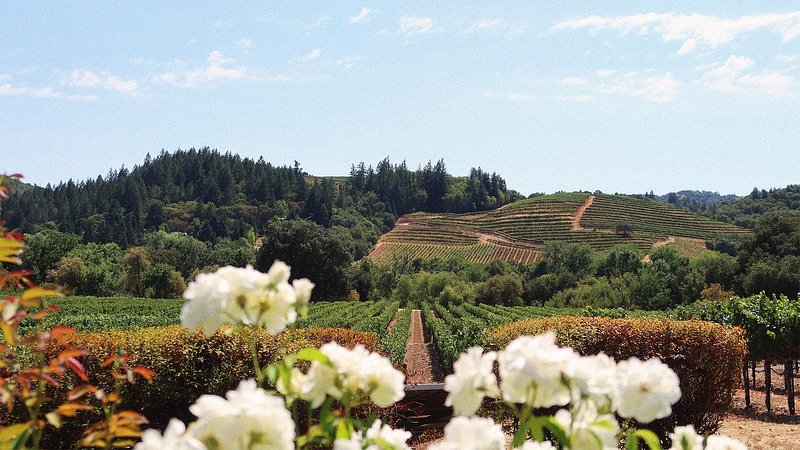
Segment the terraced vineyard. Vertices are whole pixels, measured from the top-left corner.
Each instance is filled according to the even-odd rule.
[[[646,253],[656,244],[662,245],[674,237],[708,240],[716,238],[740,237],[748,232],[744,229],[691,214],[660,202],[619,195],[605,195],[591,196],[586,193],[561,193],[522,200],[493,211],[467,214],[412,214],[399,219],[393,230],[383,235],[369,256],[378,264],[388,264],[395,258],[403,256],[424,259],[445,259],[449,257],[461,257],[473,263],[484,263],[494,260],[515,261],[528,264],[540,259],[544,244],[551,241],[588,244],[596,251],[607,250],[618,244],[634,244]],[[615,232],[619,224],[632,224],[633,232],[627,235]]]
[[[714,221],[708,218],[691,214],[673,207],[668,204],[645,199],[623,196],[598,195],[591,206],[586,210],[581,219],[580,224],[584,227],[603,229],[614,229],[618,223],[628,223],[632,225],[634,230],[662,235],[668,235],[704,239],[710,239],[729,236],[741,236],[748,231],[733,225]]]

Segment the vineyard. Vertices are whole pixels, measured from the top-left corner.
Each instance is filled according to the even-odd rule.
[[[652,200],[619,195],[603,195],[591,196],[586,193],[561,193],[522,200],[490,212],[463,214],[411,214],[400,219],[393,230],[382,236],[368,257],[379,264],[388,264],[398,257],[418,258],[427,260],[460,257],[472,263],[485,263],[493,260],[514,261],[527,264],[540,260],[545,242],[587,243],[596,251],[604,251],[620,244],[633,244],[646,253],[655,245],[673,244],[677,238],[681,248],[694,255],[701,250],[704,240],[738,238],[747,233],[744,229],[698,216]],[[633,229],[627,232],[616,232],[621,224],[628,225]]]
[[[439,304],[422,305],[423,322],[434,342],[446,372],[456,356],[472,345],[483,345],[485,329],[525,319],[558,316],[604,315],[603,312],[594,312],[581,309],[522,306],[513,307],[483,304],[477,305],[470,304],[443,306]],[[61,309],[47,319],[46,325],[66,324],[81,331],[94,332],[114,330],[130,330],[149,327],[180,324],[180,311],[184,300],[161,300],[121,297],[102,298],[74,296],[52,299]],[[348,302],[344,301],[312,303],[309,307],[308,317],[297,320],[296,328],[347,328],[352,330],[374,333],[379,341],[377,347],[390,357],[395,364],[401,365],[405,354],[405,347],[409,337],[410,309],[399,309],[399,302],[381,301]]]

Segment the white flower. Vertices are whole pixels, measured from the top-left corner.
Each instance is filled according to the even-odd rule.
[[[298,307],[302,307],[307,306],[309,302],[311,297],[312,290],[314,287],[316,285],[306,278],[300,278],[302,279],[297,279],[292,282],[292,285],[295,291],[296,297],[296,303]]]
[[[496,352],[489,352],[483,355],[483,349],[479,347],[471,347],[467,352],[462,354],[454,364],[454,373],[445,377],[445,390],[449,393],[445,402],[445,406],[452,406],[456,415],[470,416],[476,412],[485,396],[496,398],[499,394],[496,378],[493,372],[493,364],[497,357]]]
[[[296,397],[302,397],[304,393],[304,386],[306,385],[305,376],[298,368],[292,368],[289,379],[287,384],[283,377],[279,377],[276,383],[276,390],[281,394],[285,396]]]
[[[269,394],[262,389],[258,388],[255,381],[251,379],[241,382],[236,390],[227,392],[225,398],[212,395],[202,395],[189,409],[199,419],[188,428],[189,434],[208,445],[229,449],[254,449],[259,450],[294,449],[295,425],[283,399]]]
[[[500,426],[490,419],[475,417],[468,418],[461,416],[457,416],[450,421],[446,426],[444,430],[445,435],[444,440],[430,446],[428,450],[505,450],[505,436]]]
[[[303,390],[305,399],[311,402],[313,407],[319,406],[324,400],[326,394],[340,400],[347,391],[355,398],[369,397],[371,401],[380,407],[388,407],[404,397],[404,375],[394,368],[388,359],[376,353],[370,352],[360,344],[350,350],[333,342],[321,346],[320,351],[328,357],[330,365],[315,360],[307,374]]]
[[[621,417],[632,418],[643,424],[651,422],[656,419],[669,416],[672,410],[671,406],[679,400],[681,396],[678,377],[668,366],[655,357],[643,362],[635,357],[617,364],[619,393],[617,405],[617,411]]]
[[[134,450],[206,450],[206,446],[201,442],[190,435],[185,433],[187,428],[182,421],[172,418],[162,436],[156,429],[149,429],[144,431],[141,442],[135,445]]]
[[[572,412],[562,409],[557,412],[553,418],[564,427],[572,448],[586,450],[612,450],[617,449],[617,434],[619,430],[619,426],[613,414],[598,414],[597,408],[591,400],[586,400],[579,403]]]
[[[617,365],[614,360],[603,353],[597,355],[575,358],[569,361],[567,372],[572,384],[572,393],[573,401],[577,401],[583,398],[588,398],[594,401],[598,406],[612,409],[617,391]]]
[[[514,340],[502,351],[498,353],[499,370],[503,399],[511,403],[526,403],[533,407],[547,407],[568,404],[571,398],[571,392],[565,382],[566,372],[569,362],[579,356],[570,348],[560,348],[555,343],[555,334],[551,332],[536,337],[522,336]]]
[[[712,435],[707,438],[706,445],[706,450],[747,450],[748,448],[745,444],[739,441],[734,439],[727,436],[716,435]]]
[[[300,306],[304,308],[307,304],[313,285],[309,280],[295,280],[296,289],[288,284],[289,266],[277,260],[265,275],[249,266],[242,268],[226,266],[211,274],[200,274],[188,287],[184,294],[186,301],[181,312],[181,322],[186,327],[192,329],[202,326],[206,335],[210,337],[222,323],[238,323],[250,326],[260,326],[272,333],[279,333],[296,320],[297,314],[296,308],[299,294]]]
[[[350,439],[346,439],[340,438],[335,440],[333,446],[332,450],[362,450],[363,448],[361,438],[359,435],[354,434]]]
[[[688,425],[682,426],[675,427],[674,432],[669,435],[672,442],[672,445],[669,450],[703,450],[703,436],[697,434],[693,425]]]
[[[548,441],[540,442],[527,441],[521,446],[514,449],[515,450],[556,450],[556,447],[553,446],[552,443]]]
[[[289,279],[290,275],[290,267],[282,261],[275,260],[270,268],[266,274],[268,278],[268,283],[276,286],[280,284],[287,283]]]
[[[402,429],[394,429],[387,425],[381,423],[377,419],[365,433],[365,441],[368,446],[366,450],[378,450],[382,449],[403,450],[411,450],[407,443],[408,439],[413,435],[411,433]]]

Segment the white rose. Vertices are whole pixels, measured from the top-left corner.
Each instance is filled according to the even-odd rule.
[[[483,355],[483,349],[479,347],[471,347],[467,352],[462,354],[454,364],[454,373],[445,377],[445,390],[449,393],[445,402],[445,406],[452,406],[456,415],[470,416],[474,414],[480,406],[485,395],[494,398],[500,396],[496,378],[493,372],[493,364],[497,357],[496,352],[489,352]]]
[[[553,446],[551,442],[547,441],[541,442],[526,441],[522,446],[515,448],[515,450],[556,450],[556,447]]]
[[[444,440],[430,446],[428,450],[505,450],[505,436],[500,426],[490,419],[475,417],[468,418],[461,416],[457,416],[450,421],[446,426],[444,430]]]
[[[190,411],[199,419],[192,423],[187,432],[192,436],[209,446],[228,449],[285,450],[294,449],[295,425],[282,398],[272,395],[257,387],[256,382],[252,379],[241,382],[236,390],[227,392],[226,398],[210,395],[203,395],[190,407]]]
[[[290,267],[282,261],[275,260],[270,268],[266,274],[268,278],[268,283],[275,285],[283,284],[288,282],[290,275]]]
[[[685,426],[681,426],[675,427],[674,432],[669,435],[672,442],[671,450],[703,450],[703,436],[697,434],[693,425],[687,425]]]
[[[309,280],[305,278],[300,278],[302,279],[297,279],[292,282],[292,285],[295,291],[296,297],[296,302],[298,307],[302,307],[308,305],[311,297],[312,291],[315,285]]]
[[[614,360],[603,353],[597,355],[575,358],[569,361],[567,372],[572,384],[572,400],[575,402],[583,398],[588,398],[592,400],[599,406],[613,409],[614,402],[617,396],[617,365]]]
[[[617,411],[621,417],[633,418],[640,423],[645,424],[657,419],[669,416],[672,410],[671,406],[680,399],[681,395],[678,376],[668,366],[655,357],[643,362],[636,357],[618,363],[618,394]]]
[[[163,435],[154,429],[149,429],[144,431],[141,442],[135,445],[134,450],[206,450],[207,448],[204,444],[192,436],[185,433],[187,428],[182,421],[173,418],[170,421]]]
[[[333,444],[332,450],[362,450],[363,448],[360,436],[354,434],[350,439],[346,439],[340,438],[335,440]]]
[[[381,423],[377,419],[365,433],[365,440],[368,445],[367,450],[375,450],[388,449],[399,450],[411,450],[407,443],[413,434],[402,429],[394,429],[387,425]]]
[[[745,444],[739,441],[734,439],[727,436],[716,435],[712,435],[707,438],[705,449],[710,450],[747,450],[748,448]]]
[[[566,371],[570,361],[580,356],[570,348],[560,348],[555,343],[555,334],[551,332],[536,337],[522,336],[514,340],[502,351],[498,353],[499,371],[501,382],[500,387],[504,401],[512,403],[525,403],[533,407],[548,407],[568,404],[571,398],[571,392],[565,381]]]
[[[586,450],[617,450],[617,434],[619,430],[619,426],[613,414],[598,414],[597,408],[592,401],[586,400],[577,405],[573,412],[562,409],[557,412],[554,417],[565,429],[572,448]]]

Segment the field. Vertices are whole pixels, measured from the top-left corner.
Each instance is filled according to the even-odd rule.
[[[473,263],[485,263],[493,260],[514,261],[526,264],[539,261],[545,243],[555,241],[589,244],[595,251],[607,250],[618,244],[634,244],[646,253],[656,246],[674,243],[679,250],[690,256],[698,253],[706,240],[736,238],[748,233],[744,229],[698,216],[675,208],[671,205],[647,199],[618,195],[591,195],[587,193],[561,193],[522,200],[489,212],[464,214],[411,214],[399,219],[394,229],[380,238],[369,257],[378,264],[389,264],[396,258],[405,256],[423,259],[444,259],[450,257],[461,257]],[[617,233],[617,225],[631,225],[632,233]]]
[[[578,316],[587,314],[587,310],[568,308],[534,307],[525,306],[511,307],[481,304],[477,305],[466,304],[447,307],[436,305],[423,305],[423,322],[434,338],[434,346],[446,368],[456,356],[471,345],[482,345],[484,329],[520,320],[541,317],[564,316]],[[73,296],[49,300],[59,306],[60,310],[46,319],[46,325],[65,324],[81,331],[94,332],[112,330],[123,330],[180,324],[180,310],[184,300],[160,300],[124,297],[91,297]],[[352,302],[339,301],[311,303],[307,317],[296,321],[297,328],[344,328],[375,333],[379,339],[379,346],[398,366],[402,363],[409,334],[409,309],[399,309],[399,302],[383,301]],[[628,315],[640,315],[645,313],[632,312]]]

